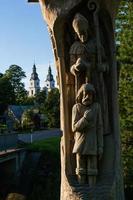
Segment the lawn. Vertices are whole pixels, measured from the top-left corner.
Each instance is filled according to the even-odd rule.
[[[46,139],[42,141],[35,142],[29,145],[28,144],[28,149],[33,152],[41,152],[41,155],[40,160],[38,166],[34,175],[32,186],[32,191],[28,197],[27,200],[54,200],[52,199],[59,200],[60,198],[60,137],[55,137],[47,139]]]
[[[28,149],[34,151],[39,151],[44,152],[48,151],[52,153],[59,153],[60,145],[60,137],[54,137],[50,138],[43,140],[35,142],[32,142],[34,143],[28,145]]]

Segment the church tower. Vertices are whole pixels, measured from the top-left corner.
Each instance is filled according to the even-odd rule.
[[[47,89],[49,91],[54,88],[55,88],[55,82],[52,74],[51,67],[50,65],[49,65],[47,77],[45,82],[45,86]]]
[[[38,77],[38,75],[36,71],[36,66],[34,63],[33,68],[33,69],[30,80],[29,95],[30,96],[35,96],[35,93],[36,95],[38,91],[39,93],[40,89],[40,81]]]

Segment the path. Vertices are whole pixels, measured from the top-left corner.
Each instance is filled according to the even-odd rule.
[[[18,134],[18,140],[22,141],[26,143],[32,143],[33,141],[37,141],[53,137],[60,136],[61,136],[61,130],[59,129],[54,129],[52,130],[46,130],[36,131],[32,133],[22,134]]]

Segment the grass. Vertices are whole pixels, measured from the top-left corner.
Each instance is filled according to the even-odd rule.
[[[52,138],[46,139],[42,141],[35,142],[31,144],[28,145],[28,149],[31,151],[36,152],[41,152],[41,157],[36,171],[34,177],[33,182],[33,186],[32,191],[28,197],[27,200],[53,200],[51,199],[59,200],[60,198],[60,137],[54,137]]]
[[[44,152],[48,151],[52,153],[59,153],[60,143],[60,137],[54,137],[50,138],[43,140],[35,142],[32,142],[34,143],[28,145],[28,149],[34,151],[39,151]]]

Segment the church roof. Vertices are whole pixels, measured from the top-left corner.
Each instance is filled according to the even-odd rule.
[[[47,76],[46,81],[51,81],[49,82],[54,81],[53,74],[52,76],[51,66],[49,64],[48,72]]]
[[[36,65],[34,63],[33,68],[33,72],[32,72],[30,80],[39,80],[38,75],[36,71]]]
[[[34,106],[28,105],[24,106],[16,105],[9,105],[8,107],[8,111],[12,112],[12,113],[17,120],[20,121],[23,113],[24,111],[29,109],[33,107]]]

